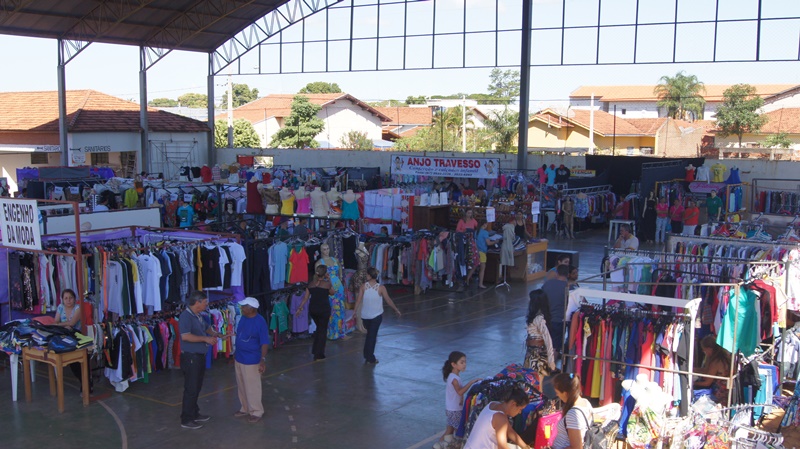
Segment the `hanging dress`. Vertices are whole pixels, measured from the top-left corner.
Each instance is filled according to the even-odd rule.
[[[341,280],[339,265],[327,266],[324,258],[319,261],[327,267],[328,273],[335,293],[329,297],[331,308],[331,316],[328,327],[327,338],[331,340],[335,340],[344,337],[347,332],[345,322],[345,296],[344,287]]]
[[[656,209],[657,203],[655,199],[648,198],[646,201],[646,210],[643,217],[642,224],[642,234],[645,241],[655,241],[656,233],[656,218],[657,214]]]

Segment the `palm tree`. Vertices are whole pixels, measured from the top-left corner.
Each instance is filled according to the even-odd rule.
[[[702,118],[704,109],[705,101],[701,94],[705,92],[705,88],[704,83],[700,82],[696,75],[686,75],[683,71],[679,71],[674,77],[662,76],[658,85],[655,87],[654,92],[659,98],[657,105],[666,108],[668,112],[668,116],[677,119]]]

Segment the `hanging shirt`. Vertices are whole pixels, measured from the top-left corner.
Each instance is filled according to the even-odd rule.
[[[712,182],[719,183],[724,182],[724,175],[728,167],[720,163],[716,163],[711,168],[712,178]]]
[[[179,227],[184,228],[193,226],[194,215],[194,211],[192,207],[187,205],[178,208],[177,213]]]

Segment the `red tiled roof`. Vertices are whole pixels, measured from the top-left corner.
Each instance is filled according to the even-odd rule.
[[[658,130],[662,127],[667,118],[626,118],[625,120],[640,130],[647,135],[655,135]]]
[[[280,118],[287,117],[291,114],[291,104],[296,94],[270,94],[234,109],[234,119],[244,118],[252,123],[262,122],[265,118],[276,117]],[[384,122],[390,121],[390,118],[377,109],[346,93],[331,93],[329,94],[302,94],[313,104],[319,105],[323,108],[340,100],[347,100],[361,107],[361,108],[378,117]],[[214,118],[218,120],[227,119],[227,113],[220,113]]]
[[[763,114],[768,118],[767,123],[762,127],[760,132],[764,134],[774,134],[782,132],[792,134],[800,134],[800,108],[783,108]]]
[[[595,96],[595,100],[606,102],[612,101],[647,102],[657,101],[658,97],[654,92],[656,85],[621,85],[619,86],[581,86],[575,90],[570,94],[570,98],[575,99],[589,99],[593,93]],[[768,97],[792,88],[798,86],[797,84],[775,84],[763,85],[758,84],[753,85],[760,97]],[[723,92],[733,85],[705,85],[705,91],[702,95],[706,101],[721,102],[723,98]]]
[[[548,124],[549,126],[558,128],[565,127],[574,127],[565,117],[553,112],[548,110],[542,113],[538,113],[533,115],[530,120],[538,120]]]
[[[376,109],[390,118],[390,124],[415,125],[431,125],[433,121],[432,109],[428,107],[377,107]]]
[[[139,122],[139,104],[92,90],[66,91],[67,103],[67,122],[69,132],[137,132],[141,130]],[[0,131],[17,131],[58,132],[58,96],[56,91],[40,91],[36,92],[8,92],[0,93]],[[163,132],[209,132],[207,123],[159,110],[155,108],[148,108],[148,123],[150,131]]]
[[[623,118],[617,117],[615,122],[614,115],[602,111],[594,110],[594,133],[601,135],[627,135],[634,136],[651,135],[644,132]],[[590,111],[582,109],[570,109],[568,117],[547,109],[535,115],[533,119],[547,122],[547,116],[551,117],[550,123],[557,123],[559,119],[584,128],[588,130],[590,125]]]

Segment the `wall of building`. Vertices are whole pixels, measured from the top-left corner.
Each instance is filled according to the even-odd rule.
[[[275,133],[280,129],[282,121],[275,117],[270,117],[265,120],[258,122],[253,125],[259,137],[261,143],[261,147],[264,148],[268,147]]]
[[[17,168],[32,167],[57,166],[60,165],[60,153],[48,153],[48,163],[44,164],[31,164],[31,153],[10,153],[0,152],[0,176],[5,177],[8,181],[10,189],[12,193],[17,191],[17,181],[16,172]]]
[[[800,108],[800,91],[799,91],[792,94],[788,93],[783,96],[783,97],[772,102],[764,105],[762,108],[762,112],[768,112],[776,110],[783,108]]]
[[[766,147],[765,143],[768,136],[768,134],[744,134],[742,140],[742,147],[751,147],[755,146]],[[726,148],[734,148],[738,147],[738,136],[734,135],[723,137],[717,135],[715,138],[715,143],[717,147]],[[800,150],[800,134],[788,134],[787,138],[793,142],[792,149],[796,150]]]
[[[373,115],[349,101],[339,101],[325,107],[316,115],[325,122],[325,127],[315,138],[319,143],[327,142],[330,147],[341,147],[340,141],[349,131],[357,131],[365,133],[369,139],[381,139],[382,135],[381,122],[380,118]]]
[[[657,130],[656,140],[654,150],[654,156],[671,157],[697,157],[700,153],[700,149],[705,131],[703,128],[680,129],[671,122]]]
[[[180,166],[201,166],[209,163],[208,154],[208,144],[207,133],[200,132],[196,133],[185,133],[151,132],[149,136],[151,169],[146,171],[163,173],[170,180]],[[139,156],[137,166],[141,168],[141,159]]]
[[[616,105],[616,116],[623,118],[657,118],[663,115],[657,106],[657,102],[653,101],[654,102],[609,102],[603,104],[603,110],[611,114],[614,114],[614,108]]]

